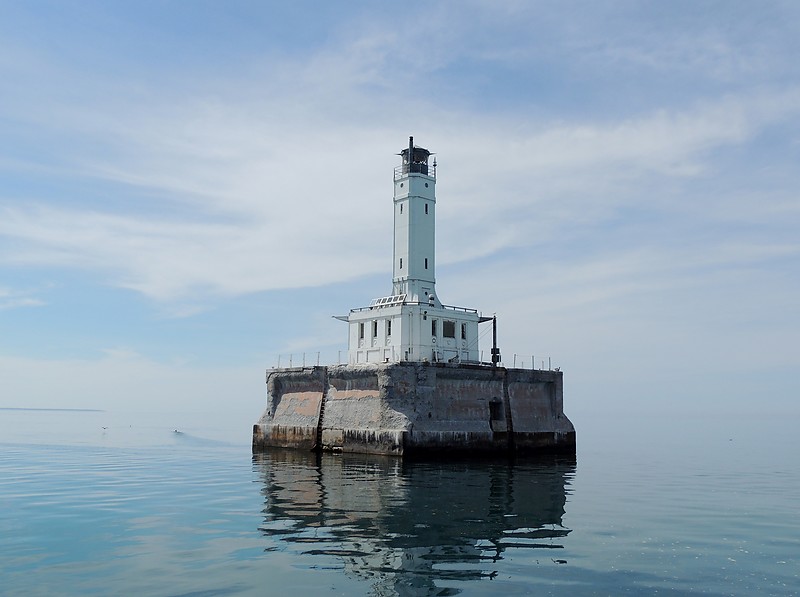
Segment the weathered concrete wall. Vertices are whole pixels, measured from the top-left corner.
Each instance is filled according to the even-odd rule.
[[[347,452],[364,452],[402,454],[403,434],[410,424],[406,417],[386,406],[385,399],[385,389],[387,382],[387,368],[375,365],[332,366],[328,370],[328,393],[326,398],[321,436],[322,448],[326,450],[339,450]]]
[[[563,412],[563,377],[561,371],[535,371],[514,369],[508,371],[508,400],[514,428],[513,438],[516,450],[535,449],[541,447],[570,441],[574,444],[574,427]]]
[[[277,370],[270,373],[267,378],[267,408],[254,428],[253,445],[261,444],[278,447],[290,447],[310,450],[315,446],[320,417],[320,409],[326,392],[327,374],[325,367],[316,367],[297,370],[291,369]],[[262,438],[261,434],[269,434]]]
[[[391,376],[395,383],[387,395],[387,405],[406,414],[412,423],[406,438],[405,451],[426,451],[442,449],[461,450],[502,450],[508,447],[504,437],[495,435],[490,425],[489,401],[504,394],[502,378],[497,369],[459,366],[429,366],[415,365],[396,367]]]
[[[368,452],[399,455],[412,453],[455,452],[558,451],[575,453],[575,435],[573,426],[563,412],[562,372],[495,368],[485,366],[413,363],[393,363],[376,365],[345,365],[274,371],[268,377],[267,410],[254,428],[253,449],[259,451],[269,447],[289,447],[350,452]]]

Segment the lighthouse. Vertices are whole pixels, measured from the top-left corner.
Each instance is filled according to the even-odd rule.
[[[490,362],[482,363],[478,332],[479,324],[495,318],[481,316],[476,309],[450,305],[440,299],[435,274],[436,163],[428,149],[414,145],[413,136],[399,154],[401,163],[393,171],[393,202],[385,205],[394,212],[391,292],[336,318],[348,323],[348,364],[271,368],[266,371],[266,410],[253,428],[253,452],[259,452],[275,447],[320,451],[373,453],[402,456],[408,454],[510,454],[556,452],[575,456],[575,428],[563,412],[563,373],[559,370],[541,370],[503,367],[494,337]]]
[[[389,295],[374,299],[367,306],[352,309],[347,316],[337,317],[349,323],[348,362],[352,365],[366,363],[389,363],[402,361],[425,362],[478,363],[480,359],[478,343],[478,323],[484,320],[475,309],[442,304],[436,291],[435,264],[436,162],[430,163],[431,151],[416,145],[410,136],[408,146],[400,151],[401,164],[394,169],[392,291]]]

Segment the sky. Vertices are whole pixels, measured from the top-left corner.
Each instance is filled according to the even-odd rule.
[[[0,407],[128,409],[232,413],[251,425],[264,408],[264,370],[281,362],[335,363],[346,350],[346,325],[332,317],[391,293],[392,172],[410,136],[437,155],[437,293],[443,302],[498,315],[498,342],[506,365],[546,362],[564,371],[565,411],[576,423],[602,412],[777,415],[800,414],[800,21],[798,2],[674,1],[557,2],[474,0],[431,2],[74,1],[0,1]]]

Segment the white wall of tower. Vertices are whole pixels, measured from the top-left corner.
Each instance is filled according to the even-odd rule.
[[[409,301],[428,301],[428,296],[424,292],[435,293],[435,181],[433,177],[417,173],[411,173],[395,181],[394,206],[394,241],[393,282],[394,294],[406,294]]]

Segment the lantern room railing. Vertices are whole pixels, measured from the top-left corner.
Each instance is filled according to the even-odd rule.
[[[394,173],[394,179],[395,181],[409,174],[421,174],[436,179],[436,171],[437,165],[435,161],[430,165],[426,163],[419,162],[408,164],[403,164],[395,168]]]

